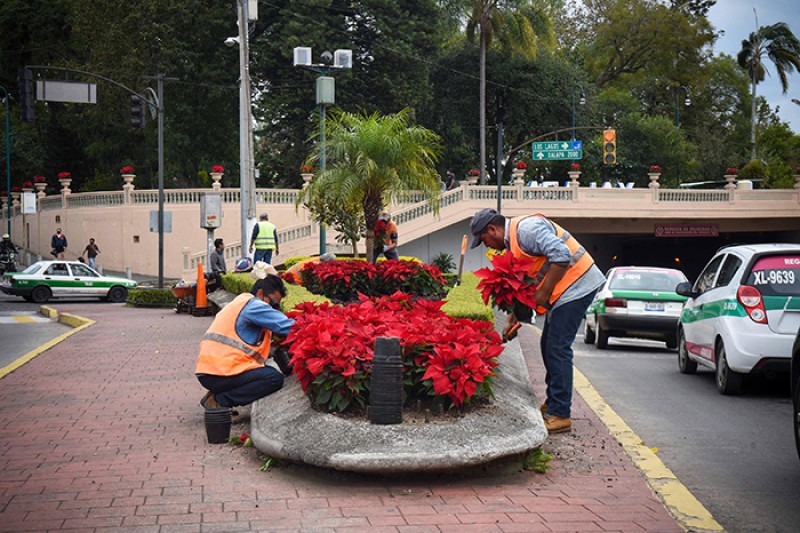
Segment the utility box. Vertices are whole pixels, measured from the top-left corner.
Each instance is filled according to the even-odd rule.
[[[221,227],[222,217],[222,196],[218,193],[203,193],[200,197],[200,217],[201,215],[200,226],[205,229],[212,230]]]
[[[321,76],[317,78],[316,89],[316,103],[319,105],[331,105],[335,103],[335,81],[333,77]]]

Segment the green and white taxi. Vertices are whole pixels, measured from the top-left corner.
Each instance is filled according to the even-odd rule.
[[[589,344],[595,343],[598,349],[606,349],[609,337],[626,337],[641,338],[662,341],[671,349],[677,347],[676,329],[679,317],[686,297],[678,295],[674,290],[679,284],[687,281],[686,277],[681,271],[669,268],[627,266],[611,268],[607,273],[606,282],[599,290],[586,312],[584,323],[584,343]]]
[[[686,283],[677,288],[677,292],[689,297],[681,315],[678,331],[679,341],[678,360],[680,373],[694,374],[698,364],[715,370],[717,388],[721,394],[735,394],[740,392],[745,375],[766,372],[789,372],[793,342],[800,326],[800,244],[775,244],[733,245],[720,249],[712,258],[693,285]]]
[[[5,273],[0,283],[0,290],[7,294],[20,296],[28,301],[43,303],[52,298],[87,297],[96,297],[112,302],[124,302],[127,298],[128,289],[137,287],[137,282],[125,278],[101,275],[87,265],[77,261],[55,261],[40,261],[31,265],[21,272]]]

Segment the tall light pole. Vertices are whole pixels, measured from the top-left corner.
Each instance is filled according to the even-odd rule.
[[[320,63],[316,64],[312,63],[311,47],[295,47],[293,52],[294,56],[294,66],[298,66],[319,74],[316,83],[316,102],[319,106],[320,126],[320,174],[324,174],[326,167],[325,126],[326,116],[326,106],[335,104],[335,79],[327,74],[338,71],[352,68],[352,50],[338,49],[332,54],[328,51],[324,51],[320,56]],[[320,255],[326,253],[326,229],[324,223],[320,223],[320,232],[319,251]]]
[[[10,136],[9,113],[9,94],[6,88],[0,85],[5,103],[5,129],[6,151],[6,183],[7,205],[7,233],[11,235],[11,191],[10,168]]]
[[[575,96],[576,92],[573,90],[572,99],[572,134],[571,136],[572,140],[575,140],[576,114],[575,101]],[[580,90],[580,95],[579,104],[584,106],[586,102],[585,93],[581,85],[577,86]]]
[[[676,127],[680,127],[680,98],[681,90],[685,91],[686,97],[683,104],[687,107],[691,105],[691,102],[689,90],[686,86],[680,86],[676,88],[675,105],[676,109],[675,122]]]

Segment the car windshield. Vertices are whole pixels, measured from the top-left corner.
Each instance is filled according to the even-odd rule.
[[[22,273],[27,274],[34,274],[40,271],[43,267],[42,263],[34,263],[22,271]]]
[[[764,257],[756,261],[746,279],[744,284],[756,287],[764,296],[800,296],[800,255],[781,255]]]
[[[610,284],[610,289],[615,290],[641,290],[652,291],[673,292],[679,283],[686,281],[686,279],[680,272],[676,271],[636,270],[616,270]]]

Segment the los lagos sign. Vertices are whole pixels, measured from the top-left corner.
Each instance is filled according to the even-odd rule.
[[[719,229],[717,224],[656,224],[654,232],[656,237],[715,237],[719,236]]]

